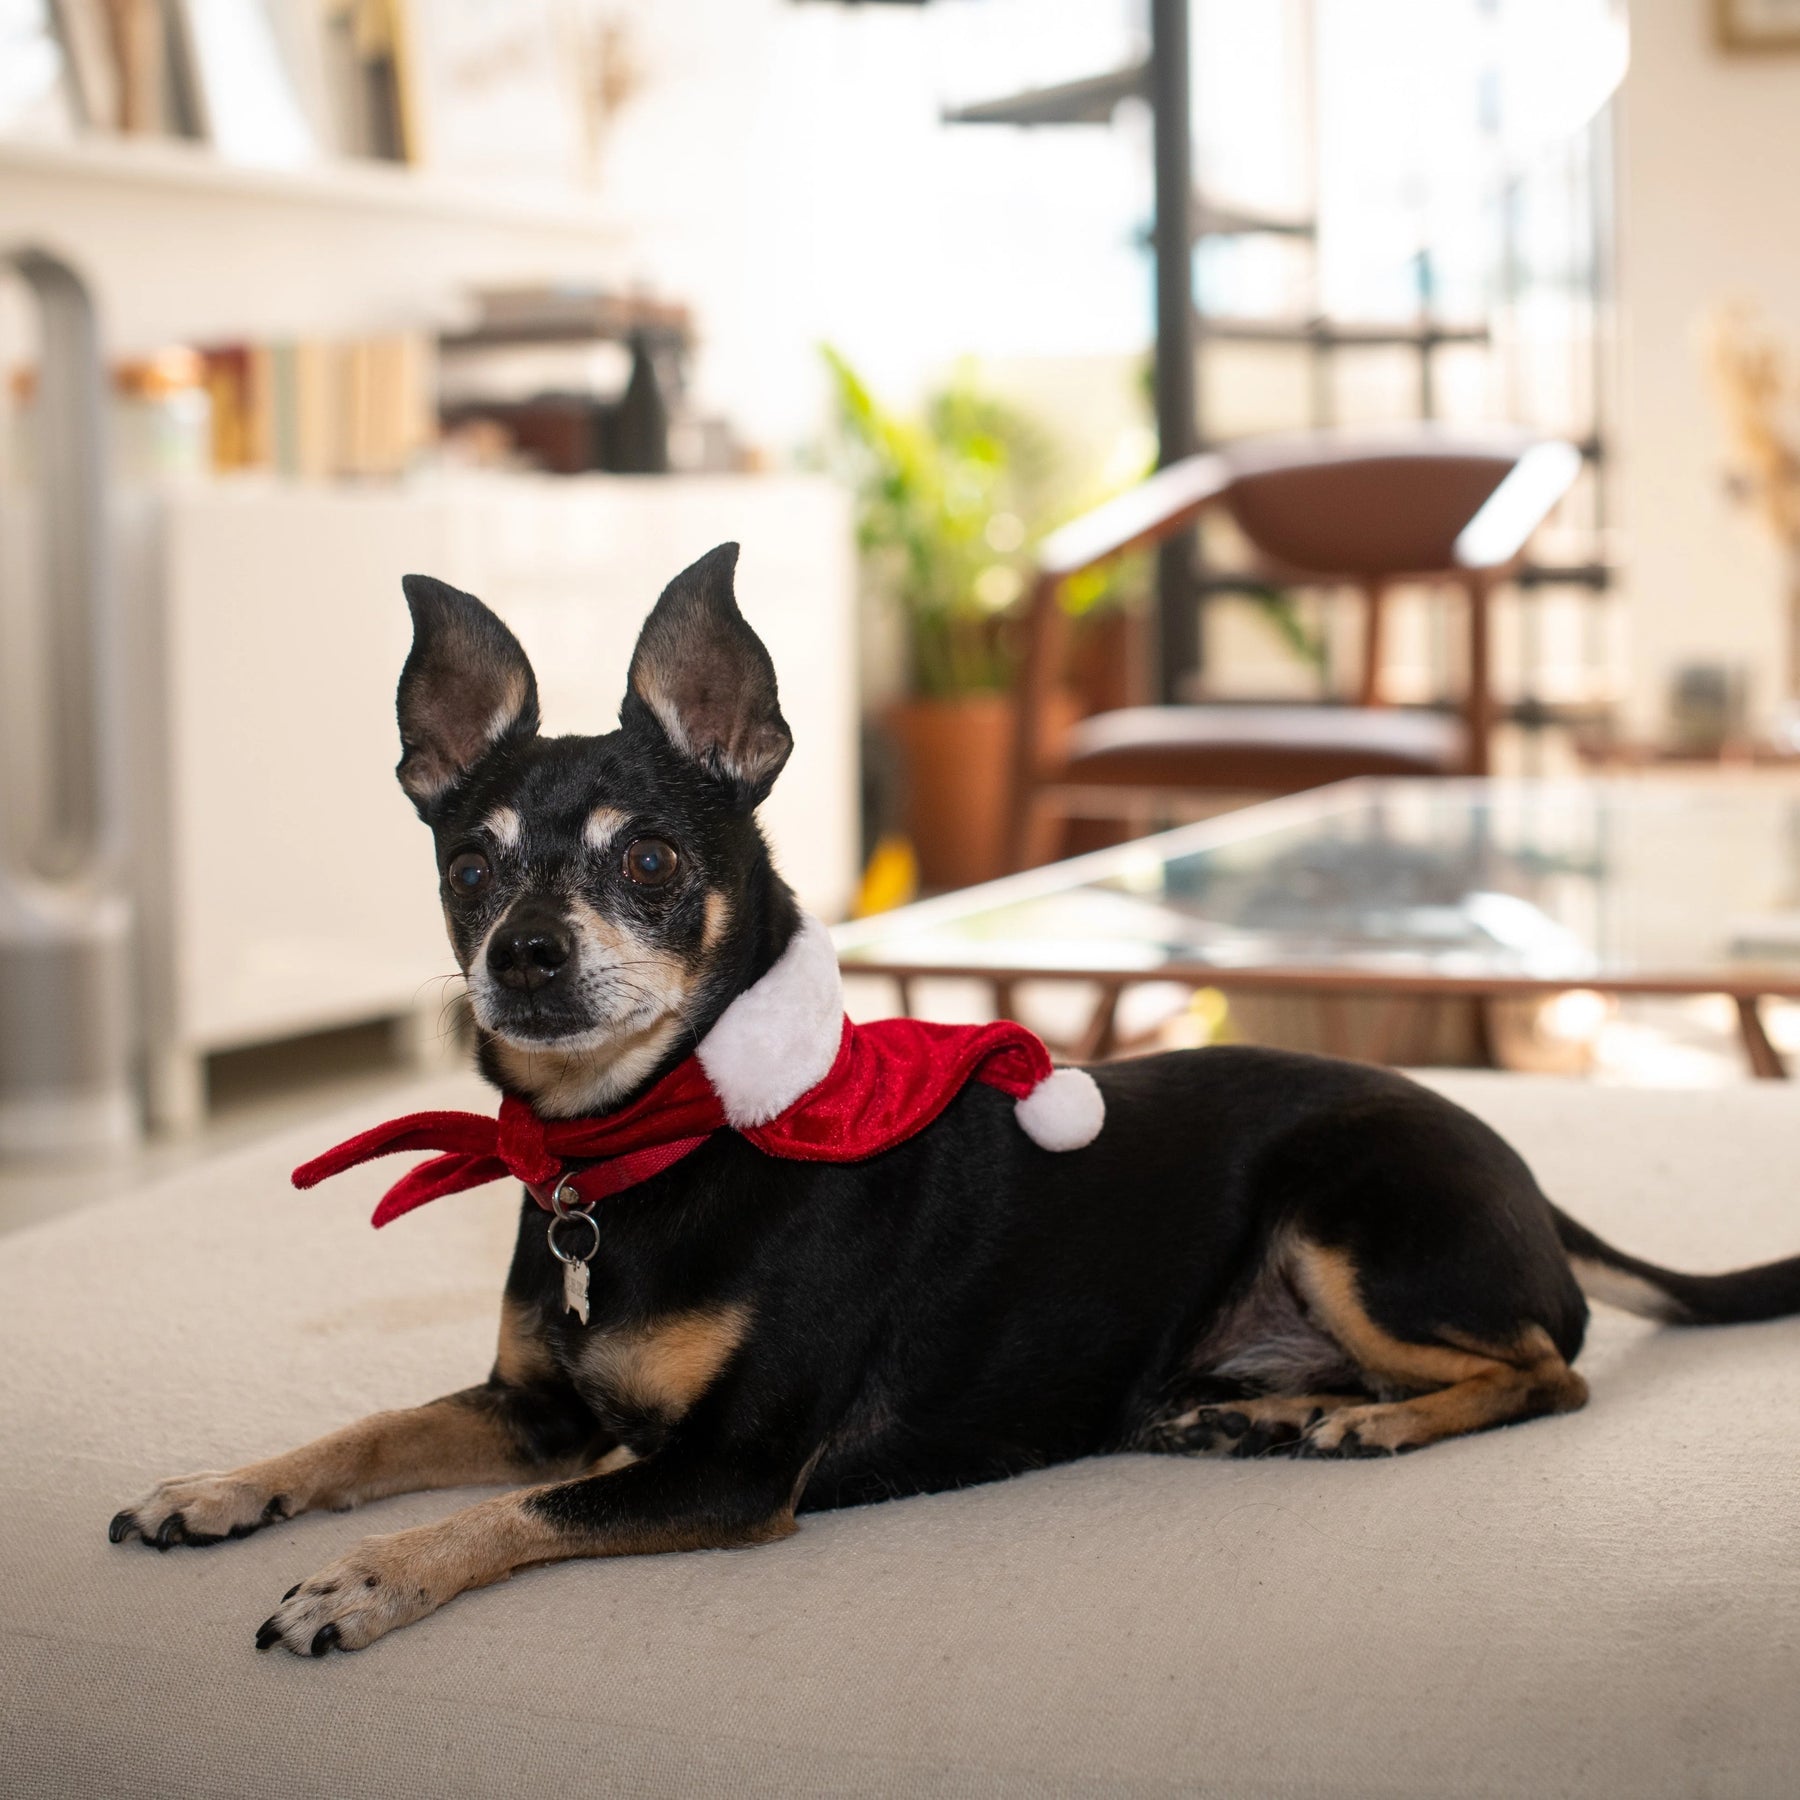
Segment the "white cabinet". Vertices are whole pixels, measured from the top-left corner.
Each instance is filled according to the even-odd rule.
[[[392,695],[411,636],[399,576],[428,572],[480,596],[511,624],[537,668],[546,731],[588,733],[612,728],[640,621],[669,577],[720,540],[739,540],[738,598],[774,657],[797,749],[762,814],[780,869],[814,911],[841,916],[856,878],[857,784],[853,546],[845,497],[818,477],[466,478],[385,491],[222,483],[164,497],[136,555],[145,647],[134,660],[140,793],[135,847],[152,1111],[165,1125],[192,1122],[202,1102],[201,1059],[210,1052],[372,1018],[435,1017],[454,965],[443,935],[429,839],[392,777],[398,750]]]

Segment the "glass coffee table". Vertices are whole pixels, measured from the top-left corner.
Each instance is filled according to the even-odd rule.
[[[1787,1073],[1762,1024],[1761,1000],[1800,997],[1800,780],[1790,774],[1637,775],[1589,781],[1360,780],[1246,808],[1211,820],[838,927],[835,934],[845,974],[891,977],[910,1011],[912,983],[925,976],[975,977],[991,984],[997,1012],[1011,1014],[1016,985],[1054,979],[1098,984],[1099,1002],[1078,1054],[1092,1059],[1112,1052],[1119,996],[1135,983],[1173,982],[1232,991],[1344,995],[1518,997],[1583,989],[1621,995],[1726,994],[1736,1003],[1744,1049],[1757,1076],[1779,1078]]]

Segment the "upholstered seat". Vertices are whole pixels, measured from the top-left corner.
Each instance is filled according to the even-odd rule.
[[[1458,773],[1466,764],[1466,730],[1459,718],[1423,710],[1294,705],[1209,705],[1128,708],[1094,716],[1073,727],[1062,758],[1062,776],[1073,784],[1292,792],[1362,775],[1440,776]]]

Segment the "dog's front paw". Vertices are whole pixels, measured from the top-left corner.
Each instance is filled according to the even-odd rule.
[[[200,1546],[240,1537],[290,1516],[285,1496],[270,1493],[262,1485],[231,1473],[204,1473],[164,1481],[143,1498],[117,1513],[108,1526],[109,1541],[119,1544],[135,1536],[161,1551],[179,1543]]]
[[[436,1610],[459,1589],[442,1593],[429,1559],[421,1555],[423,1532],[410,1531],[365,1539],[349,1553],[291,1589],[256,1634],[256,1647],[263,1651],[279,1644],[298,1655],[322,1656],[331,1649],[355,1650]]]

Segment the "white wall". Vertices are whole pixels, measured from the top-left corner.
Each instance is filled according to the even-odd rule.
[[[1011,0],[926,7],[799,5],[790,0],[636,0],[646,86],[618,120],[602,161],[601,191],[629,231],[631,267],[696,304],[702,331],[698,391],[776,452],[817,436],[826,397],[817,344],[835,340],[883,395],[904,402],[958,355],[1131,355],[1149,341],[1148,268],[1131,235],[1149,207],[1149,162],[1141,131],[941,130],[941,105],[1104,69],[1132,55],[1132,0],[1085,0],[1078,6]]]
[[[1785,656],[1783,577],[1778,552],[1761,526],[1724,493],[1725,440],[1697,335],[1711,307],[1736,295],[1755,298],[1800,349],[1800,53],[1730,57],[1713,46],[1710,0],[1631,0],[1632,60],[1623,95],[1620,243],[1621,351],[1621,496],[1633,559],[1628,590],[1632,651],[1632,710],[1640,726],[1659,719],[1670,668],[1684,660],[1733,660],[1751,670],[1753,707],[1764,720],[1778,701]]]

